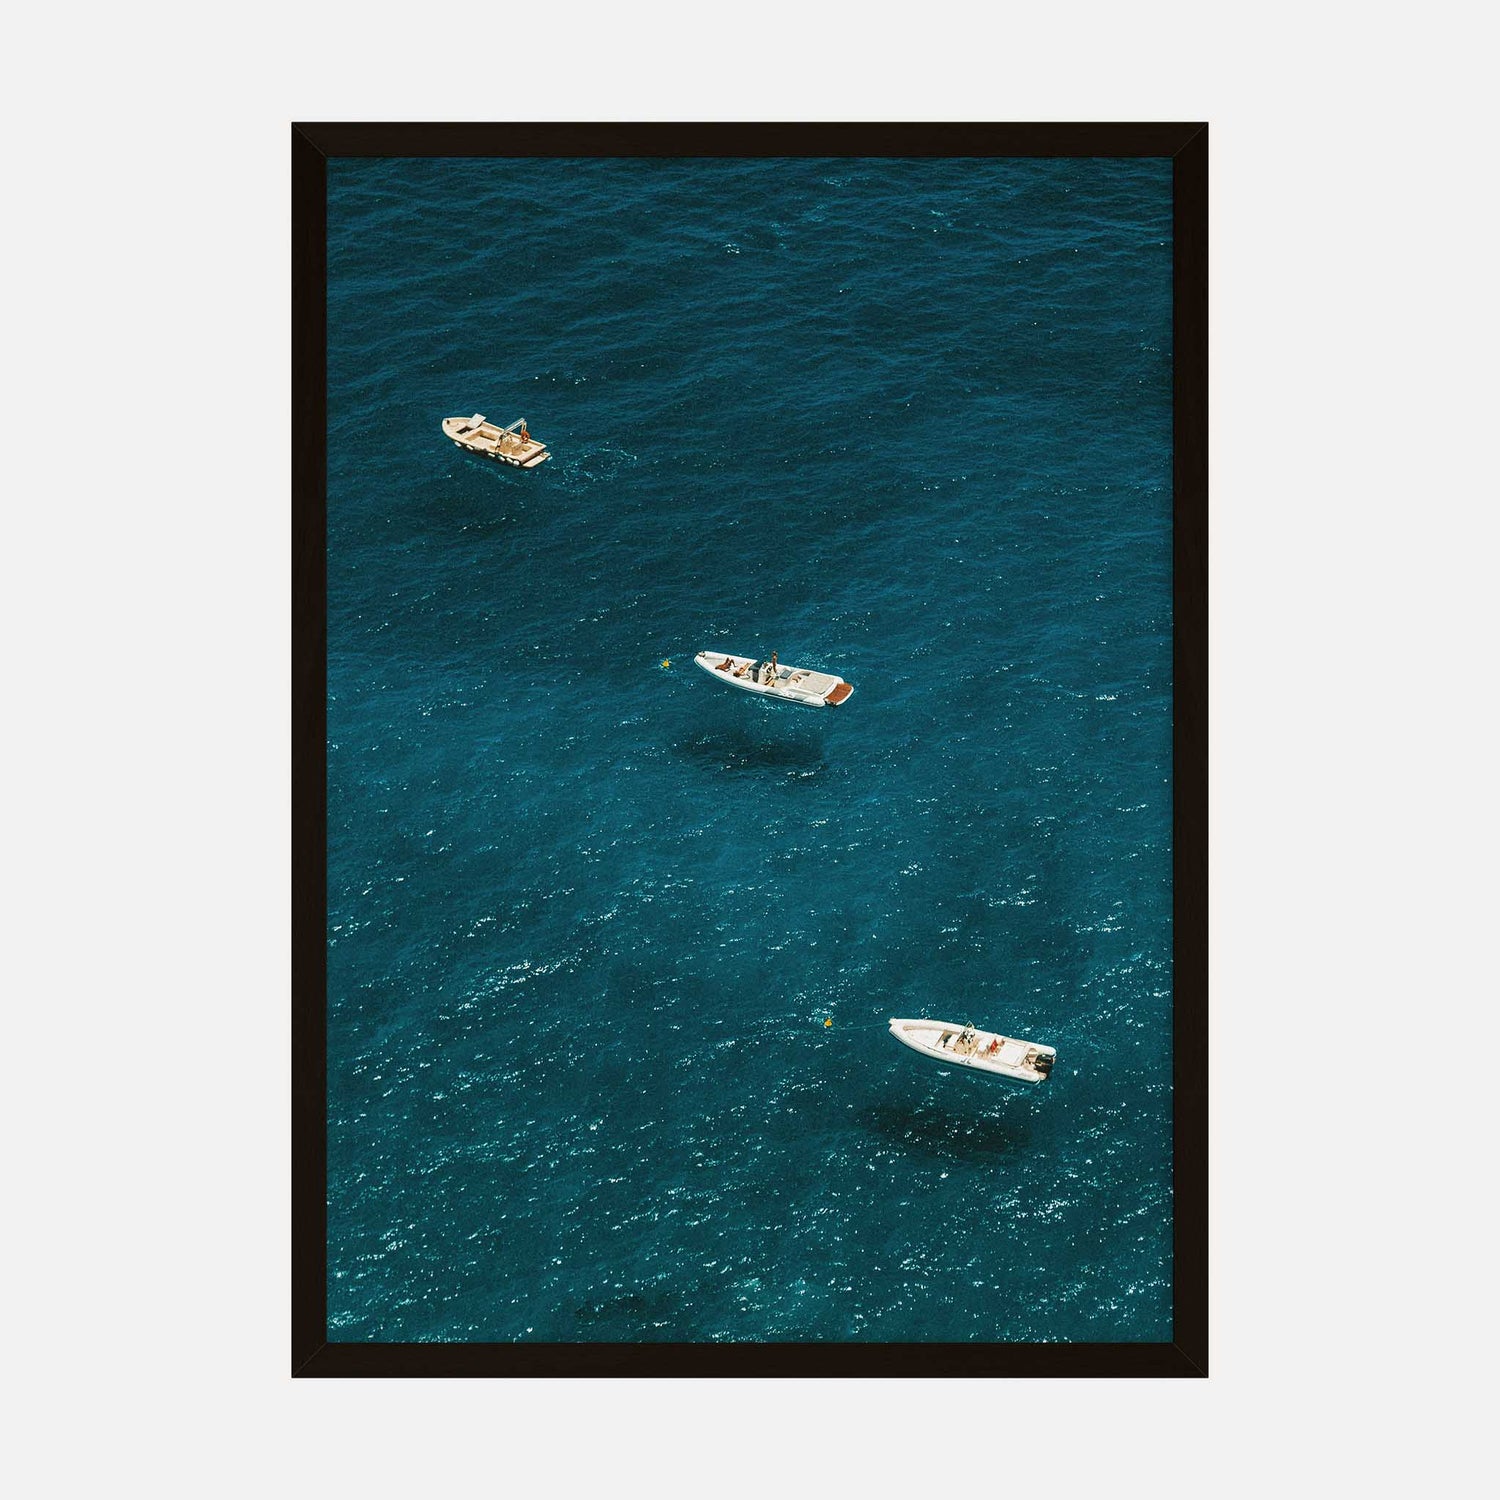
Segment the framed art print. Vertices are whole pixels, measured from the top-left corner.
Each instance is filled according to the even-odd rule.
[[[293,1370],[300,1375],[1205,1375],[1207,1370],[1207,127],[1200,125],[310,125],[293,127],[294,583]]]

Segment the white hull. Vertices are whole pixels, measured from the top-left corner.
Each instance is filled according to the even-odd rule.
[[[834,675],[809,669],[778,666],[772,678],[768,663],[718,652],[699,652],[694,662],[710,675],[732,687],[760,696],[814,707],[837,706],[846,701],[853,691],[852,686]]]
[[[890,1034],[909,1048],[939,1063],[1031,1083],[1044,1082],[1056,1057],[1056,1049],[953,1023],[929,1019],[893,1019],[889,1023]]]
[[[442,431],[459,447],[514,467],[534,468],[551,457],[544,444],[528,435],[523,438],[517,430],[526,428],[523,418],[503,428],[490,423],[480,414],[468,418],[452,417],[442,420]]]

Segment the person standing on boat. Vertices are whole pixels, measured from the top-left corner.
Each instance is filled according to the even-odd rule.
[[[766,668],[766,680],[768,684],[774,684],[777,679],[777,652],[773,650]]]

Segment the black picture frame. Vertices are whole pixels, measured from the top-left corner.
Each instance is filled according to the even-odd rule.
[[[296,124],[292,126],[292,1374],[295,1376],[1206,1376],[1208,1371],[1208,128],[1204,123],[1071,124]],[[331,1342],[327,1335],[327,160],[342,157],[1155,157],[1172,159],[1173,313],[1173,1334],[1170,1343],[624,1343],[520,1344]]]

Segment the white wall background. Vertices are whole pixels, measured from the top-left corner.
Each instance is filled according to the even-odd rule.
[[[1493,79],[1471,6],[1084,4],[1056,6],[566,3],[520,9],[300,2],[247,9],[160,4],[18,11],[7,26],[5,470],[6,1032],[8,1467],[23,1495],[895,1494],[1026,1489],[1060,1495],[1473,1492],[1495,1274],[1483,1069],[1493,1025],[1494,376]],[[1205,1382],[1000,1383],[290,1382],[288,1371],[288,122],[311,119],[1211,120],[1213,329],[1213,1378]]]

